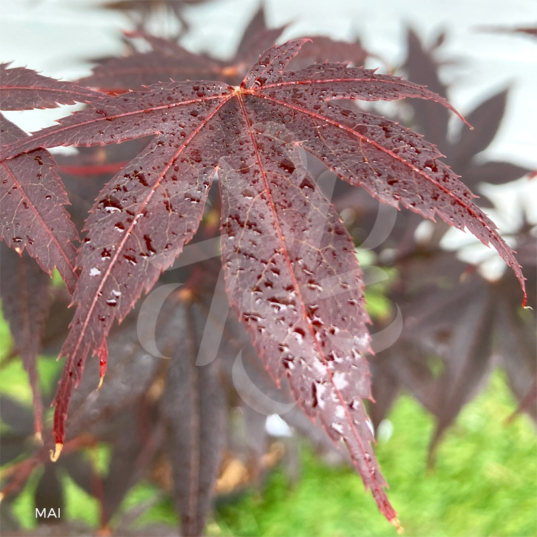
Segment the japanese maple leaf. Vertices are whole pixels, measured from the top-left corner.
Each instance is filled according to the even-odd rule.
[[[78,234],[63,205],[68,203],[64,187],[55,170],[55,163],[48,151],[40,150],[3,163],[0,167],[0,198],[2,210],[0,221],[0,237],[21,255],[24,250],[37,260],[42,269],[50,275],[53,269],[57,268],[70,291],[74,290],[77,278],[74,266],[76,249],[73,243],[78,241]],[[20,110],[54,108],[61,104],[84,103],[101,99],[101,94],[69,82],[55,80],[25,68],[8,68],[10,64],[2,63],[0,67],[0,110]],[[0,114],[0,131],[2,143],[7,144],[28,137],[23,131]]]
[[[56,80],[39,74],[32,70],[25,68],[9,68],[9,63],[1,63],[0,68],[0,110],[15,110],[38,109],[54,108],[61,104],[74,104],[78,102],[82,103],[100,97],[95,92],[70,82]]]
[[[50,275],[56,267],[70,290],[74,290],[77,278],[75,267],[76,248],[73,243],[78,241],[78,234],[63,205],[69,202],[60,179],[54,169],[55,164],[53,158],[47,151],[39,150],[5,162],[0,165],[0,200],[2,211],[0,219],[0,236],[7,244],[21,255],[24,250],[37,260],[42,269]],[[0,130],[2,143],[8,143],[27,138],[26,134],[0,114]]]
[[[76,311],[60,355],[67,359],[55,402],[56,457],[61,449],[70,394],[80,379],[88,352],[100,356],[102,378],[106,365],[106,338],[114,319],[122,320],[140,296],[154,285],[161,271],[168,268],[197,230],[211,183],[218,172],[222,203],[222,256],[227,294],[265,364],[275,379],[286,375],[295,398],[312,418],[318,418],[334,441],[345,441],[355,465],[384,515],[396,524],[396,514],[385,495],[383,479],[370,444],[372,436],[361,399],[370,397],[369,372],[363,353],[370,349],[360,272],[352,241],[339,217],[303,167],[299,147],[316,156],[341,178],[366,190],[384,203],[404,206],[432,220],[436,214],[456,228],[467,228],[484,243],[493,245],[525,286],[520,266],[485,214],[472,201],[473,195],[440,159],[436,148],[411,131],[388,120],[337,106],[332,99],[393,100],[408,97],[434,100],[453,110],[447,101],[422,86],[360,68],[353,68],[338,64],[316,64],[296,72],[284,70],[307,40],[301,39],[268,49],[248,72],[239,88],[218,82],[171,82],[100,100],[51,127],[2,148],[0,162],[40,148],[68,145],[102,145],[155,135],[143,151],[104,187],[86,222],[87,235],[76,260],[80,274],[73,298]]]

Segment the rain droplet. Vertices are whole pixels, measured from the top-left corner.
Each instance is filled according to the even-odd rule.
[[[111,196],[106,196],[108,197],[104,198],[99,202],[105,210],[105,211],[109,213],[119,212],[123,209],[119,201],[115,197]]]
[[[152,240],[150,236],[148,235],[144,235],[144,239],[146,246],[147,253],[151,256],[155,254],[157,252],[156,251],[152,244]]]
[[[306,334],[305,335],[305,331],[301,328],[295,328],[294,333],[296,338],[299,343],[302,343]]]

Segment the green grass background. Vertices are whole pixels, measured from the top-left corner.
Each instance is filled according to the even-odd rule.
[[[376,449],[383,473],[390,485],[389,496],[408,537],[537,536],[537,444],[534,426],[525,415],[508,424],[504,421],[516,407],[502,374],[497,372],[492,375],[487,387],[473,402],[467,405],[439,448],[435,470],[428,471],[426,465],[427,446],[433,429],[433,420],[414,400],[406,396],[400,397],[389,417],[394,433],[380,440]],[[213,536],[283,537],[396,536],[396,531],[379,513],[370,494],[366,494],[360,479],[351,469],[330,467],[317,460],[305,443],[302,449],[302,467],[299,482],[291,485],[283,469],[276,470],[261,490],[253,490],[232,501],[220,502],[206,532]],[[67,499],[66,518],[82,520],[95,528],[98,523],[98,505],[64,475]],[[16,360],[1,372],[0,390],[26,403],[30,402],[30,391],[20,361]],[[39,474],[38,470],[14,504],[14,512],[23,526],[30,529],[35,524],[32,495]],[[170,498],[163,498],[138,521],[139,526],[151,522],[177,523]],[[124,511],[144,500],[155,496],[157,488],[142,482],[130,492],[123,505]],[[45,391],[52,389],[53,376],[60,365],[50,358],[40,360],[39,367]],[[9,330],[0,319],[0,345],[3,350],[9,346]],[[106,472],[107,449],[102,448],[102,471]]]

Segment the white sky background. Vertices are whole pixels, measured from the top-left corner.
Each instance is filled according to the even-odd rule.
[[[306,35],[325,34],[337,39],[351,39],[358,35],[367,49],[381,56],[396,67],[405,59],[406,25],[411,24],[421,37],[431,41],[442,28],[448,30],[448,38],[441,49],[443,58],[464,59],[463,65],[445,70],[445,80],[453,83],[449,101],[464,115],[484,99],[507,86],[511,88],[506,115],[499,134],[483,156],[487,158],[502,159],[537,169],[537,39],[521,35],[486,34],[473,31],[476,26],[497,26],[537,25],[537,0],[329,0],[267,0],[265,4],[269,26],[279,26],[291,22],[282,39]],[[131,22],[121,14],[87,8],[100,0],[0,0],[0,61],[13,61],[13,65],[25,65],[51,76],[73,79],[90,73],[90,64],[81,59],[121,53],[123,44],[117,39],[121,29],[131,29]],[[191,23],[191,32],[184,37],[183,44],[192,51],[207,51],[223,58],[232,53],[246,25],[259,6],[256,0],[217,0],[186,9],[186,17]],[[487,191],[498,193],[493,197],[501,203],[501,215],[492,215],[503,232],[515,227],[521,215],[520,202],[531,208],[532,220],[537,221],[537,180],[522,179],[513,187],[495,187]],[[60,114],[57,110],[5,114],[29,131],[51,124]],[[154,21],[162,30],[170,29],[169,20]],[[454,244],[460,243],[461,233],[454,231],[451,236]]]

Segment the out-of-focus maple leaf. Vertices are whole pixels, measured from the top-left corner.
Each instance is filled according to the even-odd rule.
[[[376,356],[373,362],[373,393],[377,403],[372,410],[375,426],[385,418],[394,400],[393,392],[408,391],[430,412],[437,418],[437,426],[430,447],[430,464],[434,459],[434,451],[447,428],[453,423],[460,411],[483,387],[492,368],[499,365],[504,369],[514,394],[521,402],[530,391],[537,373],[536,355],[535,318],[533,312],[523,309],[515,297],[512,274],[507,273],[497,281],[489,281],[457,259],[453,253],[440,251],[427,255],[423,251],[414,256],[410,256],[398,264],[400,288],[395,288],[389,296],[401,308],[405,322],[405,327],[397,346]],[[532,296],[537,291],[536,284],[535,241],[530,227],[518,234],[517,248],[520,258],[525,260],[528,293]],[[536,420],[534,405],[522,408]],[[391,389],[382,391],[387,384]]]
[[[141,88],[142,86],[170,80],[178,81],[199,79],[224,81],[233,85],[239,84],[252,64],[258,60],[258,56],[276,42],[287,26],[269,29],[265,21],[264,9],[261,7],[248,25],[234,56],[229,60],[223,61],[204,54],[195,54],[186,50],[175,40],[158,37],[141,30],[125,34],[130,43],[135,38],[144,39],[151,48],[149,52],[137,52],[134,42],[130,48],[132,53],[124,57],[116,57],[101,59],[93,70],[93,74],[80,80],[80,84],[97,88],[103,91],[118,92]],[[352,62],[356,65],[363,65],[367,53],[358,40],[353,43],[333,40],[325,36],[312,37],[312,42],[305,43],[298,56],[291,61],[290,68],[298,69],[315,62],[329,60],[337,62]]]
[[[184,316],[182,342],[173,352],[169,371],[167,377],[164,408],[169,438],[169,451],[174,480],[175,498],[178,510],[181,515],[181,535],[190,536],[202,535],[205,525],[205,519],[209,508],[213,485],[218,472],[224,437],[226,415],[222,389],[219,379],[219,360],[206,365],[196,365],[200,340],[196,341],[196,336],[203,334],[204,320],[196,306],[187,300],[184,307]]]
[[[103,4],[98,7],[110,10],[117,11],[127,14],[134,22],[138,27],[145,27],[151,21],[152,15],[161,14],[167,17],[175,17],[180,24],[179,34],[188,31],[189,25],[183,14],[185,7],[205,3],[211,0],[113,0]]]
[[[34,431],[39,439],[42,433],[43,408],[36,365],[36,359],[41,347],[41,342],[49,309],[49,294],[50,278],[25,251],[20,254],[0,243],[0,296],[2,300],[2,307],[4,315],[9,324],[16,347],[21,357],[28,375],[33,397],[34,415]]]

